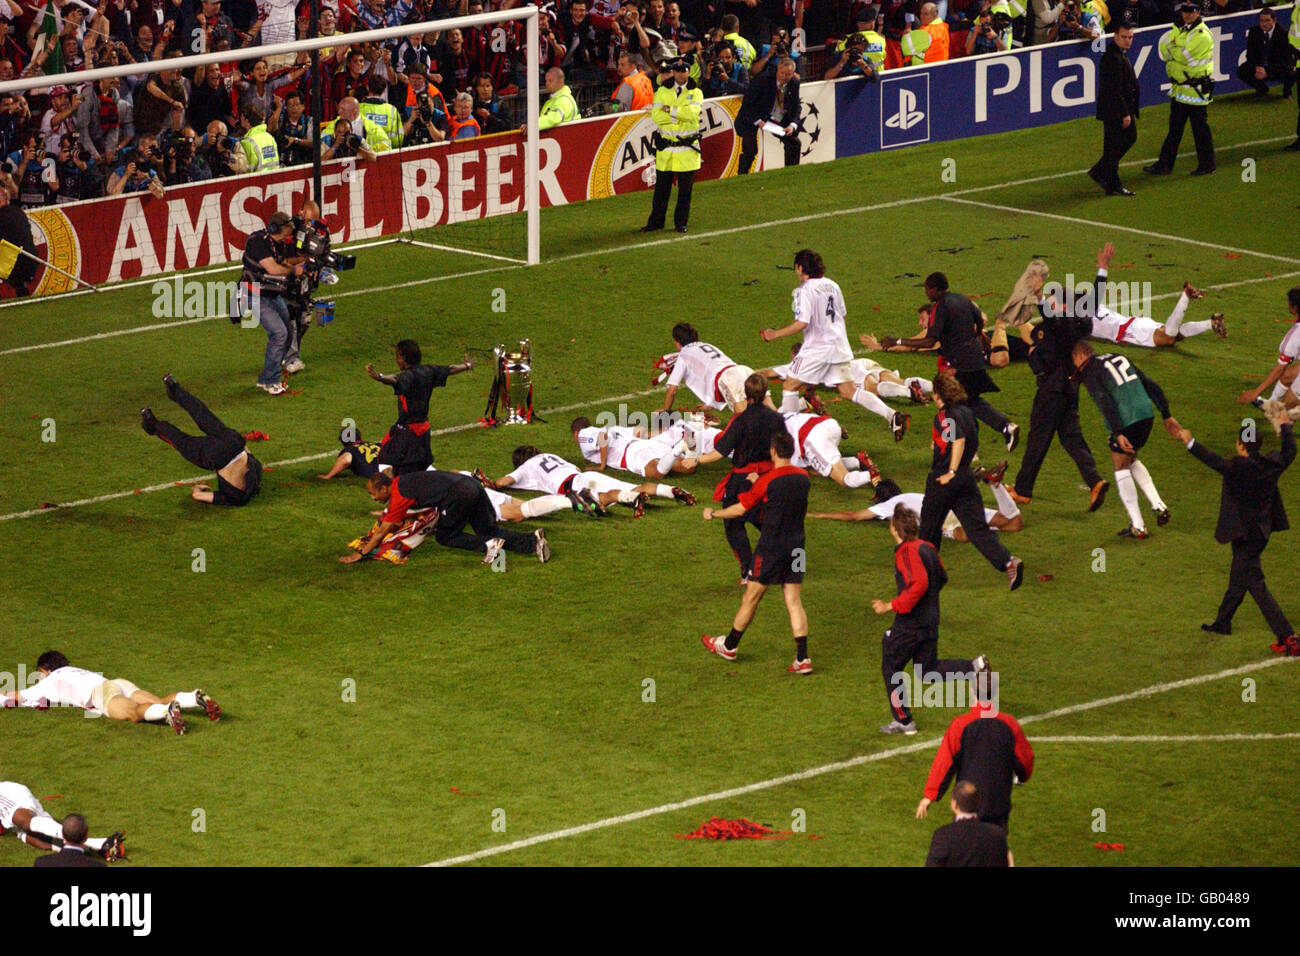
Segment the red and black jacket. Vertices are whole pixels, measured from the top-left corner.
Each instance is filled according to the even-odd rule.
[[[895,550],[895,573],[898,595],[891,602],[891,608],[896,612],[893,626],[911,630],[929,630],[937,627],[939,620],[939,592],[949,579],[937,551],[929,541],[914,539],[899,544]]]
[[[969,712],[954,719],[945,731],[925,785],[924,796],[932,801],[939,800],[953,779],[968,780],[976,785],[979,797],[979,815],[982,820],[1005,818],[1011,810],[1010,796],[1013,776],[1023,782],[1028,780],[1033,771],[1034,753],[1018,722],[1009,714],[994,711],[990,705],[977,703]]]

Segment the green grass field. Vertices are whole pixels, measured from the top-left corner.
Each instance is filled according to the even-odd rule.
[[[1032,255],[1088,281],[1099,245],[1116,242],[1115,281],[1151,281],[1161,319],[1185,278],[1212,291],[1190,317],[1225,311],[1231,335],[1127,353],[1167,390],[1176,417],[1223,453],[1244,413],[1234,397],[1269,371],[1288,320],[1284,293],[1296,280],[1297,155],[1280,152],[1294,121],[1294,103],[1230,98],[1212,108],[1220,172],[1211,178],[1141,178],[1162,137],[1166,109],[1149,109],[1125,175],[1138,197],[1106,200],[1082,172],[1100,147],[1100,125],[1090,121],[701,185],[687,237],[634,235],[649,206],[645,193],[546,211],[543,266],[527,269],[399,245],[366,250],[338,293],[338,321],[307,336],[299,394],[274,400],[253,389],[265,336],[217,320],[21,352],[13,349],[154,324],[148,285],[0,312],[0,514],[193,479],[196,471],[138,427],[141,405],[176,419],[158,380],[169,370],[235,427],[271,436],[252,450],[266,463],[316,457],[270,470],[252,507],[217,513],[172,487],[1,521],[0,670],[15,672],[47,648],[160,693],[203,685],[228,714],[179,738],[161,727],[88,721],[72,711],[7,710],[0,719],[0,778],[25,782],[55,815],[82,810],[96,832],[124,828],[133,865],[411,865],[457,857],[645,810],[659,811],[481,858],[492,865],[920,865],[947,800],[922,823],[911,819],[938,737],[955,711],[919,710],[920,737],[886,739],[876,598],[894,593],[887,529],[810,521],[807,586],[814,676],[787,676],[791,647],[784,610],[770,594],[732,666],[707,656],[698,635],[728,626],[738,598],[734,565],[718,526],[671,502],[597,523],[565,513],[544,520],[556,557],[547,567],[516,557],[504,575],[429,542],[403,566],[338,564],[346,542],[368,528],[370,503],[357,479],[318,483],[343,418],[378,436],[393,418],[393,395],[364,376],[367,361],[389,369],[396,339],[417,337],[430,361],[457,362],[464,348],[532,338],[542,425],[491,430],[468,427],[434,439],[439,465],[506,473],[511,448],[525,441],[574,458],[567,422],[575,415],[655,407],[649,368],[682,318],[736,359],[756,367],[783,362],[789,343],[760,344],[756,330],[787,323],[794,250],[816,247],[849,299],[849,334],[911,332],[921,276],[937,268],[992,313]],[[1300,732],[1300,669],[1270,654],[1264,620],[1248,600],[1230,638],[1203,636],[1227,578],[1228,550],[1212,541],[1219,480],[1158,430],[1143,456],[1174,515],[1145,542],[1122,541],[1119,497],[1093,516],[1070,459],[1054,448],[1012,549],[1027,561],[1027,584],[1014,595],[970,546],[947,542],[942,652],[989,655],[1001,675],[1002,707],[1023,720],[1039,757],[1033,780],[1016,791],[1011,844],[1019,865],[1285,865],[1297,859],[1295,739],[1163,739]],[[924,410],[901,445],[860,409],[836,403],[852,451],[865,447],[906,490],[920,490],[930,460]],[[811,837],[718,844],[676,839],[715,814],[788,827],[800,809]],[[433,428],[464,427],[481,415],[490,378],[479,368],[434,395]],[[998,405],[1027,427],[1033,377],[1022,364],[997,372]],[[1264,557],[1273,591],[1298,616],[1291,535],[1282,535]],[[868,497],[815,478],[814,509],[863,507]],[[865,756],[873,759],[726,797],[707,796]],[[1103,460],[1104,424],[1085,396],[1083,428]],[[11,839],[0,842],[0,865],[29,866],[34,852]],[[719,474],[715,465],[682,483],[705,499]],[[899,356],[904,374],[931,374],[933,357]],[[940,181],[943,159],[956,159],[957,182]],[[1283,494],[1300,515],[1295,474]],[[494,289],[506,290],[506,312],[492,311]]]

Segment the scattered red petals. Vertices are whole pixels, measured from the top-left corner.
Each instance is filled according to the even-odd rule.
[[[1053,580],[1053,575],[1049,574],[1040,574],[1036,576],[1039,582],[1049,582]]]
[[[1125,851],[1125,845],[1121,843],[1107,843],[1099,842],[1094,844],[1095,848],[1105,851]]]
[[[724,840],[747,839],[787,839],[798,834],[791,830],[777,831],[767,826],[743,818],[732,820],[716,817],[712,817],[696,830],[688,834],[674,834],[675,838],[684,839],[701,839]],[[820,839],[816,835],[806,834],[811,839]]]
[[[254,430],[242,435],[246,441],[265,441],[269,440],[269,436],[265,433],[259,430]]]
[[[482,794],[475,792],[468,792],[462,791],[458,788],[453,786],[454,787],[449,787],[450,792],[458,795],[467,796],[479,796]]]
[[[54,509],[58,507],[58,505],[54,503],[47,502],[40,505],[40,509],[43,510]]]
[[[1239,259],[1243,255],[1229,252],[1224,254],[1224,258]]]
[[[61,794],[55,794],[51,795],[43,796],[42,795],[41,800],[45,801],[61,799]]]

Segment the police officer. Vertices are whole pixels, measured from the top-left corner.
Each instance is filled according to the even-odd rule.
[[[675,178],[679,188],[674,213],[675,231],[686,234],[694,176],[701,166],[701,149],[703,106],[703,92],[689,76],[688,64],[679,56],[660,65],[667,75],[655,95],[651,116],[658,129],[654,136],[656,180],[651,214],[647,223],[640,231],[649,232],[664,228],[669,198]]]
[[[280,167],[279,150],[274,136],[268,132],[264,115],[260,107],[252,103],[246,103],[240,112],[249,129],[240,143],[248,163],[248,172],[275,170]]]
[[[1212,77],[1215,49],[1213,34],[1201,19],[1199,6],[1189,0],[1184,0],[1175,7],[1180,21],[1159,40],[1159,53],[1166,66],[1166,72],[1171,84],[1171,107],[1168,133],[1156,162],[1143,168],[1146,172],[1156,176],[1172,172],[1185,126],[1190,120],[1199,164],[1191,175],[1206,175],[1214,172],[1216,167],[1212,134],[1207,117],[1207,106],[1212,100]]]
[[[369,82],[369,95],[359,105],[360,116],[384,130],[393,149],[403,145],[403,119],[397,108],[387,100],[387,83],[381,76],[371,75]]]
[[[539,112],[538,128],[543,131],[580,118],[580,113],[575,99],[566,82],[564,72],[556,66],[547,70],[545,76],[545,88],[549,96]]]
[[[241,285],[252,285],[259,322],[268,335],[268,340],[263,368],[257,379],[257,386],[271,395],[281,395],[287,390],[281,381],[281,370],[293,334],[288,307],[284,295],[289,281],[303,273],[302,258],[292,256],[293,227],[291,218],[284,212],[276,212],[267,220],[265,228],[249,236],[243,255]]]

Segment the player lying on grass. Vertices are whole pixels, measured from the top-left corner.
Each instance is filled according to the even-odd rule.
[[[1186,283],[1173,310],[1163,323],[1144,316],[1127,316],[1113,311],[1103,303],[1099,302],[1092,320],[1092,337],[1111,342],[1151,348],[1173,346],[1180,340],[1212,331],[1220,338],[1227,338],[1226,323],[1223,313],[1214,313],[1208,321],[1186,322],[1183,317],[1190,301],[1205,297],[1204,292]]]
[[[795,659],[788,668],[789,673],[804,675],[812,673],[811,661],[807,651],[808,623],[801,596],[801,586],[806,567],[804,522],[810,485],[807,473],[791,463],[795,443],[788,433],[778,432],[773,436],[770,446],[771,469],[756,478],[751,487],[740,494],[738,502],[722,509],[703,508],[704,520],[740,518],[753,509],[762,508],[763,524],[740,605],[728,635],[704,635],[701,639],[706,649],[725,660],[736,661],[738,644],[754,617],[759,603],[770,585],[781,586],[796,646]]]
[[[674,474],[689,475],[695,472],[698,464],[696,458],[690,456],[683,440],[671,444],[665,440],[647,438],[640,429],[613,426],[606,428],[595,427],[586,417],[577,417],[571,424],[571,433],[584,459],[594,464],[596,472],[614,468],[656,481]],[[693,496],[679,489],[672,489],[673,497],[688,504],[694,504]]]
[[[704,406],[716,410],[728,408],[735,414],[747,407],[743,381],[753,372],[749,367],[735,363],[716,346],[700,341],[698,331],[690,323],[680,322],[674,326],[671,334],[678,351],[661,357],[655,366],[668,377],[663,411],[670,411],[673,407],[678,390],[683,385],[694,394]]]
[[[856,388],[879,398],[910,398],[915,404],[924,404],[932,390],[932,381],[917,377],[905,379],[895,370],[889,370],[873,360],[866,358],[855,358],[850,363],[851,381]],[[910,424],[910,417],[894,410],[880,402],[872,402],[869,409],[884,419],[889,426],[896,440],[900,440]],[[805,390],[804,397],[808,410],[820,415],[828,414],[824,405],[816,396],[814,387],[810,386]],[[761,374],[773,381],[784,381],[791,376],[792,364],[759,370]],[[800,347],[797,343],[792,349],[792,357],[797,356]]]
[[[1010,324],[1000,316],[996,318],[990,328],[987,315],[980,310],[981,330],[979,334],[979,344],[990,367],[1002,369],[1014,361],[1023,361],[1028,358],[1029,346],[1022,333],[1022,338],[1008,338],[1007,330]],[[859,336],[860,343],[869,350],[891,352],[923,352],[938,351],[939,343],[928,336],[934,312],[933,302],[917,307],[917,322],[921,335],[913,339],[891,336],[877,337],[871,334],[863,334]]]
[[[354,428],[345,428],[340,431],[339,438],[341,449],[329,471],[316,477],[325,480],[331,480],[346,471],[363,478],[367,478],[379,472],[391,470],[392,466],[378,461],[383,446],[377,442],[364,442]]]
[[[527,534],[499,527],[499,517],[479,482],[473,477],[455,472],[429,470],[395,477],[382,473],[371,476],[367,481],[367,491],[372,499],[387,506],[375,529],[356,551],[340,558],[340,563],[355,563],[379,547],[388,536],[402,527],[409,511],[437,509],[438,515],[426,518],[436,541],[444,547],[484,553],[483,564],[492,564],[503,550],[524,554],[534,553],[542,564],[550,560],[551,550],[542,529]],[[472,534],[464,530],[467,525],[474,530]]]
[[[793,460],[796,467],[809,469],[845,487],[856,488],[873,483],[873,466],[866,452],[862,451],[851,457],[841,457],[838,446],[843,437],[843,430],[836,420],[826,416],[800,412],[783,415],[785,426],[795,443]]]
[[[1111,432],[1108,440],[1115,472],[1115,486],[1131,522],[1119,532],[1120,536],[1141,539],[1149,537],[1138,499],[1139,487],[1157,515],[1157,525],[1164,526],[1170,519],[1170,512],[1157,490],[1145,465],[1138,460],[1138,454],[1149,438],[1156,410],[1161,414],[1166,432],[1176,435],[1181,427],[1171,416],[1167,400],[1159,385],[1147,377],[1126,357],[1109,353],[1097,355],[1089,342],[1080,341],[1075,346],[1071,356],[1078,380],[1086,386]]]
[[[854,384],[849,367],[853,358],[845,327],[846,310],[844,296],[838,284],[825,276],[824,264],[820,255],[804,248],[795,255],[794,270],[801,283],[793,292],[794,321],[779,329],[763,329],[760,334],[764,341],[802,333],[802,343],[790,366],[790,376],[784,381],[780,412],[787,413],[800,411],[800,391],[807,385],[823,385],[837,390],[842,397],[889,421],[896,440],[901,440],[911,419],[888,408],[878,396]]]
[[[204,503],[238,506],[246,505],[259,492],[262,473],[262,464],[246,450],[246,441],[241,434],[225,425],[200,401],[181,387],[171,375],[166,374],[163,381],[168,397],[184,409],[203,432],[203,436],[190,436],[166,420],[159,420],[149,406],[141,409],[141,426],[148,435],[155,435],[173,447],[191,464],[217,473],[217,490],[212,490],[205,482],[192,485],[190,493],[193,499]]]
[[[809,513],[812,518],[855,522],[876,520],[889,521],[900,504],[920,515],[924,498],[922,493],[904,493],[893,479],[879,479],[875,485],[874,504],[867,508],[826,513]],[[1002,482],[1008,463],[1004,461],[993,469],[985,471],[979,476],[990,486],[998,506],[997,510],[985,509],[985,516],[989,527],[995,531],[1011,533],[1022,530],[1025,524],[1023,515]],[[959,542],[967,542],[968,538],[955,515],[949,512],[943,523],[943,535]]]
[[[1293,324],[1286,332],[1279,346],[1277,363],[1257,388],[1243,391],[1238,398],[1238,403],[1262,405],[1261,397],[1265,391],[1272,390],[1268,400],[1284,402],[1288,409],[1300,402],[1300,354],[1300,285],[1287,291],[1287,301]]]
[[[123,678],[106,680],[102,674],[71,665],[62,653],[52,650],[41,653],[36,666],[42,680],[26,689],[6,692],[1,699],[6,707],[27,707],[43,710],[51,706],[69,706],[82,708],[94,716],[104,716],[121,721],[167,723],[178,735],[187,732],[182,710],[202,710],[211,721],[219,721],[223,712],[216,702],[201,689],[185,692],[176,692],[160,698]]]
[[[36,849],[46,851],[61,848],[64,844],[64,824],[55,819],[45,810],[29,788],[14,781],[0,781],[0,836],[9,830],[14,830],[16,838]],[[123,831],[115,831],[109,837],[97,838],[84,835],[84,819],[74,813],[72,816],[81,819],[83,834],[71,834],[82,837],[80,843],[108,862],[115,862],[125,857]]]
[[[632,507],[637,518],[644,514],[647,497],[652,495],[693,504],[695,498],[680,489],[653,482],[636,485],[616,479],[597,471],[582,472],[570,462],[556,455],[542,452],[534,446],[518,446],[512,454],[514,470],[498,479],[489,479],[480,472],[475,475],[485,487],[496,490],[512,487],[522,490],[566,495],[571,491],[581,495],[584,490],[593,497],[602,511],[616,504]]]

